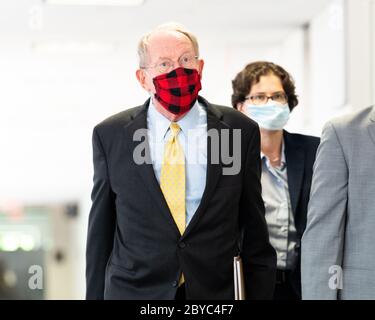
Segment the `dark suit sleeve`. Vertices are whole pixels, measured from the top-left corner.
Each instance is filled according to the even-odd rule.
[[[89,217],[87,241],[86,254],[86,299],[103,299],[104,295],[104,283],[106,266],[113,247],[114,234],[116,222],[115,201],[114,193],[111,189],[108,173],[108,169],[106,157],[103,148],[97,129],[94,129],[93,136],[93,146],[94,184],[91,196],[92,201],[92,205]]]
[[[244,271],[246,294],[246,299],[272,299],[274,291],[276,272],[276,254],[274,248],[270,245],[268,230],[265,218],[265,211],[264,204],[261,193],[261,181],[260,138],[259,128],[257,126],[253,131],[246,155],[244,177],[244,188],[241,196],[240,213],[240,222],[244,232],[242,248],[242,255]]]

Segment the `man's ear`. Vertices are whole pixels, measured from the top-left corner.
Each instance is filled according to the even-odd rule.
[[[146,89],[145,86],[145,75],[143,70],[142,69],[138,69],[136,72],[136,77],[139,82],[144,89]]]
[[[202,79],[202,74],[204,66],[204,61],[203,59],[199,59],[198,62],[198,67],[197,69],[200,76],[200,79]]]
[[[146,69],[138,69],[136,72],[136,76],[138,80],[141,85],[147,92],[151,94],[151,93],[155,92],[155,89],[153,84],[148,73],[144,70]]]

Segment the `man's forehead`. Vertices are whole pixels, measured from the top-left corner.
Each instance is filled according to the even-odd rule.
[[[165,30],[161,31],[156,31],[149,36],[148,41],[148,49],[151,54],[153,50],[167,51],[171,48],[182,48],[193,49],[193,45],[190,39],[184,34],[177,31],[169,30]]]

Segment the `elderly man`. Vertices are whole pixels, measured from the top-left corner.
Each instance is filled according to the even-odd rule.
[[[264,206],[261,196],[260,173],[259,129],[256,124],[240,113],[232,109],[211,104],[198,95],[204,62],[200,58],[196,37],[181,26],[170,24],[159,27],[142,38],[138,48],[140,67],[136,74],[138,81],[151,97],[143,105],[124,111],[105,120],[94,128],[93,138],[94,183],[87,241],[87,299],[234,299],[233,258],[241,250],[247,299],[265,299],[272,298],[274,288],[276,261],[274,250],[270,244],[264,214]],[[229,166],[214,152],[227,147],[233,152],[236,141],[224,144],[221,132],[227,130],[232,138],[234,129],[240,129],[239,150],[232,156],[240,162],[240,167],[231,174],[223,173]],[[219,140],[210,138],[208,132],[217,132]],[[144,146],[143,152],[138,152],[140,146]],[[193,132],[196,139],[190,139]],[[142,136],[144,129],[148,133]]]

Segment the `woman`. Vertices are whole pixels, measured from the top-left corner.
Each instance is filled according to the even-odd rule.
[[[307,207],[310,193],[313,166],[319,141],[317,137],[289,133],[283,129],[289,118],[290,113],[298,104],[294,82],[288,72],[278,65],[268,62],[255,62],[247,65],[235,78],[232,82],[233,87],[232,102],[233,107],[245,114],[258,123],[261,132],[262,194],[265,205],[266,218],[270,236],[270,241],[277,253],[277,278],[274,299],[289,299],[296,300],[301,298],[300,265],[300,244],[302,235],[306,226]]]

